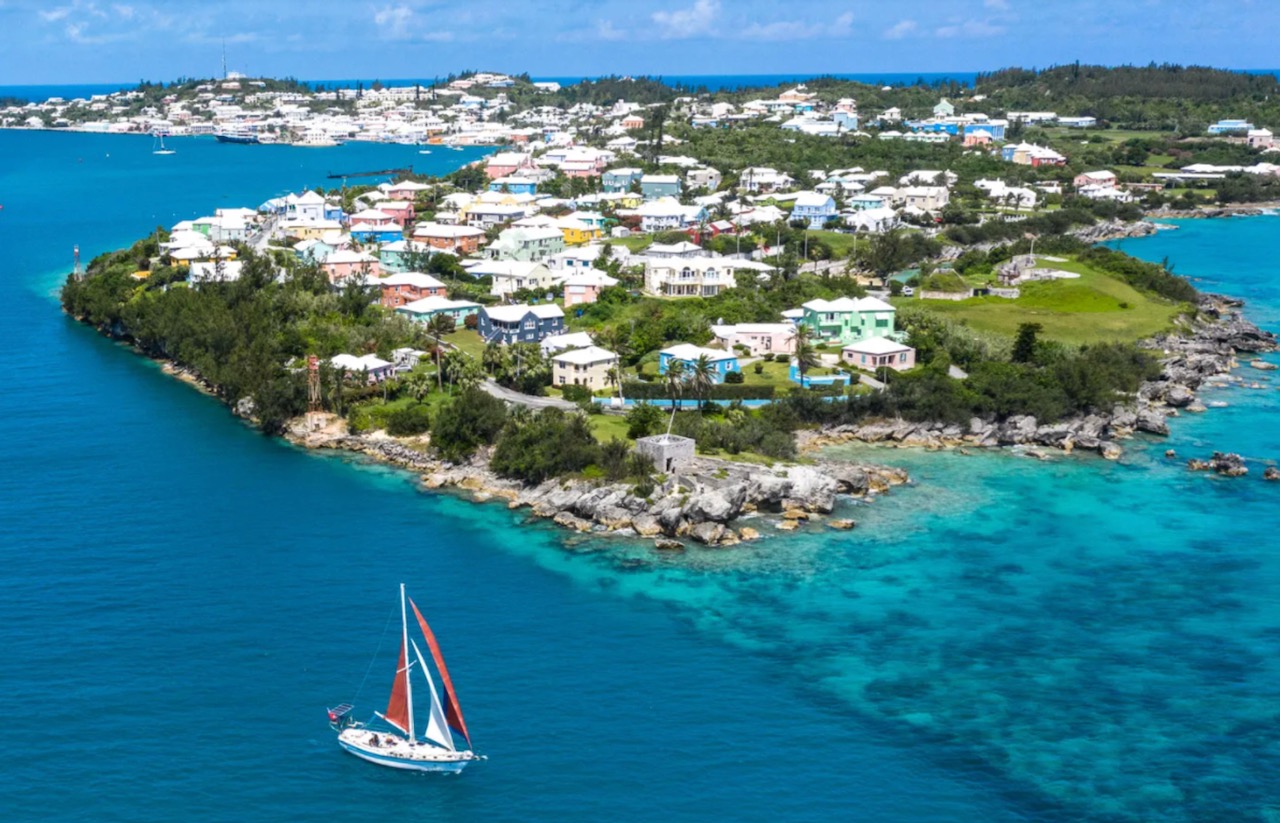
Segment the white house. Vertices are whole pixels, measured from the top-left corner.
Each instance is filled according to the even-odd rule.
[[[470,268],[469,273],[477,277],[488,276],[492,278],[490,294],[504,299],[522,289],[549,290],[555,283],[555,276],[546,265],[539,262],[507,260],[501,261],[486,261]]]
[[[597,346],[592,345],[588,347],[568,350],[552,356],[553,372],[553,382],[554,386],[581,385],[593,391],[603,390],[610,385],[609,372],[619,364],[618,355]]]

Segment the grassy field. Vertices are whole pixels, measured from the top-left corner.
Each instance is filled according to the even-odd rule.
[[[626,441],[628,425],[624,417],[619,415],[601,414],[590,414],[588,418],[594,436],[601,442],[606,442],[614,437]]]
[[[850,253],[860,242],[860,238],[856,235],[840,232],[821,230],[809,231],[809,236],[811,240],[819,239],[825,242],[832,250],[834,257],[842,259],[848,257]],[[870,240],[863,238],[861,244],[867,244]]]
[[[1168,327],[1185,306],[1144,295],[1123,282],[1074,261],[1058,262],[1041,260],[1042,266],[1075,272],[1082,276],[1077,279],[1028,283],[1021,286],[1021,296],[1016,301],[993,297],[972,298],[962,301],[924,301],[908,298],[895,298],[897,304],[923,307],[965,323],[975,330],[1014,335],[1021,323],[1040,323],[1044,338],[1075,345],[1112,341],[1132,341],[1152,336]]]
[[[648,235],[632,235],[634,236],[623,238],[610,238],[603,241],[608,244],[624,246],[634,254],[641,251],[652,243],[653,238]]]
[[[442,340],[479,360],[482,356],[486,345],[477,332],[469,329],[460,328],[453,333],[444,336]]]

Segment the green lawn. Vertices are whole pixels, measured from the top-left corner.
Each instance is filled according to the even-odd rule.
[[[1039,323],[1043,328],[1042,337],[1074,345],[1111,341],[1131,341],[1149,337],[1169,327],[1176,316],[1184,311],[1185,306],[1161,299],[1146,296],[1124,283],[1072,260],[1061,262],[1041,261],[1043,266],[1080,273],[1080,279],[1028,283],[1021,286],[1021,298],[1010,300],[994,297],[973,298],[962,301],[925,301],[895,298],[897,304],[920,306],[963,322],[975,330],[1014,335],[1021,323]]]
[[[445,342],[478,359],[481,358],[486,345],[477,332],[469,329],[459,328],[458,330],[443,337]]]
[[[823,230],[809,231],[810,240],[819,239],[825,242],[832,250],[834,257],[840,259],[848,257],[850,251],[858,245],[860,238],[856,235],[839,232]],[[862,239],[863,244],[869,243],[869,240]]]
[[[610,244],[623,246],[633,253],[636,253],[641,251],[652,243],[652,237],[648,235],[635,235],[625,238],[608,238],[604,242]]]
[[[626,441],[628,425],[624,417],[619,415],[601,414],[592,414],[588,416],[593,435],[601,442],[606,442],[614,437]]]

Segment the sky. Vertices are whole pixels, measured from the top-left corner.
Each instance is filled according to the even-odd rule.
[[[255,75],[317,80],[423,78],[474,69],[552,77],[611,74],[688,75],[795,73],[870,73],[976,71],[1012,66],[1038,67],[1075,61],[1107,64],[1165,62],[1239,68],[1278,68],[1271,38],[1280,28],[1280,2],[1271,0],[791,0],[390,0],[24,0],[0,0],[0,85],[127,82],[220,76],[224,42],[229,69]]]

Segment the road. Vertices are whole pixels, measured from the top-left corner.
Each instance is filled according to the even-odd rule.
[[[499,385],[491,379],[487,379],[479,386],[488,394],[509,403],[525,406],[533,409],[556,408],[567,410],[573,410],[578,408],[577,404],[559,398],[531,396],[508,389]]]

